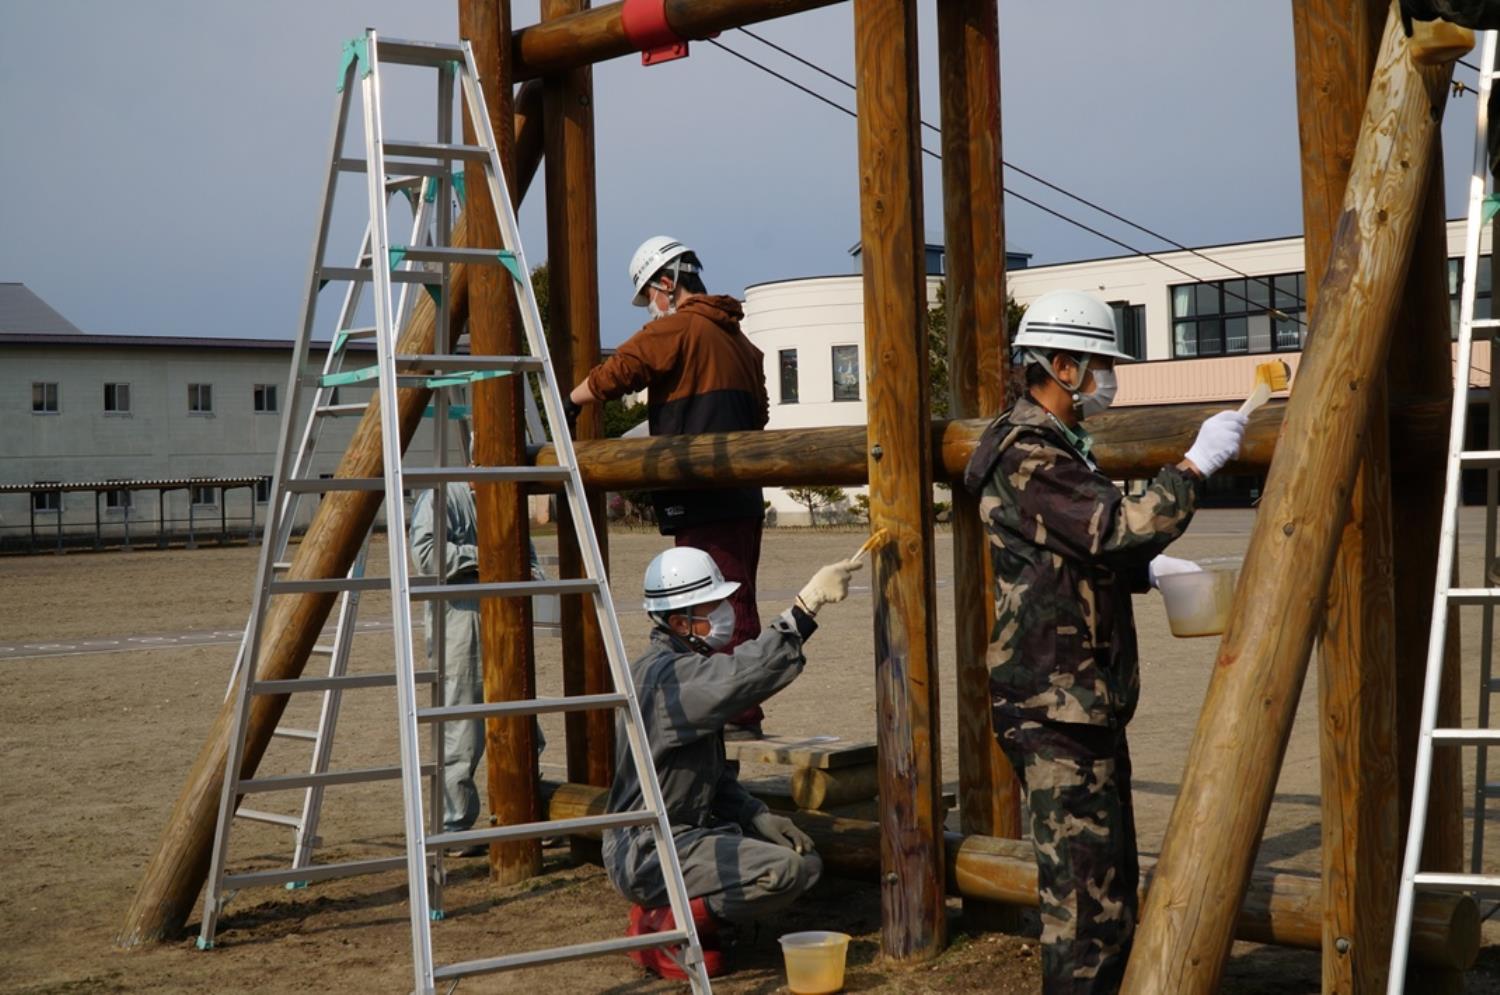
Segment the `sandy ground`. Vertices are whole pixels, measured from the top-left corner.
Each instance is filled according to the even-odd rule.
[[[326,883],[293,892],[273,887],[240,894],[229,904],[214,952],[194,950],[195,921],[179,941],[132,953],[116,951],[110,942],[223,694],[235,647],[222,644],[152,647],[123,652],[0,659],[0,867],[0,990],[34,993],[143,991],[406,991],[409,987],[409,937],[403,877],[397,873]],[[243,625],[257,550],[241,547],[0,558],[0,643],[15,644],[237,628]],[[735,975],[716,987],[725,992],[785,991],[774,936],[798,928],[838,928],[853,934],[848,989],[871,992],[1033,992],[1039,989],[1035,941],[1022,935],[962,935],[936,964],[914,970],[893,969],[878,960],[878,898],[869,886],[830,881],[783,921],[738,938]],[[525,886],[501,890],[488,884],[483,861],[452,862],[443,921],[433,929],[438,962],[620,934],[627,909],[595,865],[572,865],[565,847],[547,851],[548,873]],[[1171,638],[1158,597],[1138,599],[1145,696],[1131,733],[1142,849],[1155,853],[1165,828],[1218,640]],[[871,604],[863,590],[845,605],[826,611],[803,677],[768,706],[768,732],[872,738]],[[1315,668],[1305,687],[1259,859],[1264,868],[1317,870],[1319,813]],[[324,810],[322,860],[391,855],[401,851],[399,787],[395,783],[332,788]],[[779,611],[817,565],[848,554],[861,540],[853,532],[784,530],[768,532],[761,572],[762,613]],[[462,992],[668,991],[619,957],[465,982]],[[396,756],[388,690],[346,694],[334,766],[388,765]],[[1316,954],[1240,944],[1227,968],[1225,991],[1313,992],[1319,988]],[[627,645],[640,646],[647,627],[632,594],[646,563],[663,545],[655,534],[616,532],[611,538]],[[938,561],[944,777],[956,780],[951,631],[951,543],[943,536]],[[1172,552],[1197,559],[1242,552],[1252,517],[1246,511],[1208,511]],[[267,867],[288,861],[290,832],[281,828],[237,822],[230,855],[234,868]],[[1500,991],[1500,932],[1487,925],[1481,968],[1469,974],[1469,991]],[[376,671],[390,667],[389,633],[359,635],[354,670]],[[306,744],[277,741],[261,772],[290,772],[306,766]],[[543,691],[560,691],[558,642],[554,637],[538,641],[539,683]],[[561,720],[545,719],[544,775],[560,777],[564,755]],[[1464,516],[1464,576],[1476,577],[1483,523],[1472,511]],[[1479,612],[1464,616],[1466,662],[1475,667]],[[286,722],[305,727],[316,724],[314,701],[291,707]],[[388,617],[388,600],[367,595],[362,618]],[[1466,712],[1474,714],[1477,677],[1465,678]],[[1490,833],[1489,852],[1500,858],[1500,834]]]

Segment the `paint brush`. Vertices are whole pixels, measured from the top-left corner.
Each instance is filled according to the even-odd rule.
[[[1288,389],[1291,375],[1289,367],[1283,360],[1275,360],[1259,364],[1255,367],[1255,383],[1250,395],[1240,407],[1239,412],[1247,417],[1269,400],[1272,393]]]
[[[851,558],[851,562],[858,562],[866,553],[878,548],[886,543],[890,538],[889,533],[886,529],[880,528],[870,535]]]

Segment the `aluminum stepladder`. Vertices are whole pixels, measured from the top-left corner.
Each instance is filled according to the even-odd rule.
[[[326,382],[342,373],[349,342],[374,337],[374,326],[354,327],[365,284],[352,281],[347,287],[321,371],[314,381],[315,388],[293,459],[293,476],[306,477],[312,472],[322,427],[328,418],[363,414],[366,404],[337,404],[337,387]],[[285,826],[294,830],[292,868],[309,865],[315,845],[324,786],[314,783],[306,788],[300,816],[240,807],[234,815],[241,819]],[[278,725],[274,737],[311,742],[313,751],[308,773],[317,776],[328,771],[342,692],[341,686],[333,685],[325,690],[315,731]],[[347,669],[361,591],[348,589],[340,594],[333,641],[315,646],[312,654],[329,658],[327,677],[335,681],[347,674]],[[405,192],[413,204],[412,245],[429,239],[435,179],[419,177],[396,177],[386,180],[387,193]],[[274,495],[279,512],[274,532],[268,517],[262,542],[272,542],[272,570],[283,570],[302,494],[282,490]],[[253,636],[247,623],[226,689],[226,698],[233,694]],[[354,264],[367,267],[370,256],[370,229],[367,224]],[[348,576],[355,579],[364,576],[368,554],[368,539],[361,549]],[[402,324],[409,313],[408,285],[403,285],[397,311]],[[299,411],[295,395],[289,393],[286,419],[293,421]],[[292,379],[303,376],[294,358]],[[306,886],[306,881],[288,881],[287,888]]]
[[[398,390],[403,387],[441,388],[444,373],[537,376],[548,428],[566,424],[516,223],[470,46],[382,40],[372,29],[346,46],[323,208],[309,278],[303,328],[294,349],[294,375],[289,395],[297,390],[296,370],[305,362],[320,283],[329,280],[373,281],[383,468],[382,477],[319,479],[293,477],[288,418],[277,456],[276,492],[379,491],[398,497],[406,486],[433,487],[440,502],[447,482],[545,482],[561,486],[581,546],[584,579],[458,584],[442,582],[443,540],[439,529],[438,576],[409,576],[405,520],[396,497],[387,514],[389,574],[386,578],[276,579],[269,543],[263,545],[248,660],[259,660],[262,620],[274,595],[387,588],[392,593],[396,699],[404,808],[406,858],[307,866],[293,870],[226,876],[224,866],[230,824],[239,795],[279,788],[376,780],[389,770],[330,772],[320,776],[240,779],[247,718],[254,696],[326,689],[328,678],[259,682],[249,666],[241,670],[199,945],[211,946],[222,897],[228,888],[387,870],[395,859],[407,870],[415,990],[426,995],[440,981],[659,946],[681,960],[696,993],[711,991],[670,827],[651,757],[609,588],[569,435],[558,431],[552,439],[558,466],[446,466],[446,444],[437,447],[438,467],[404,468],[399,444]],[[449,847],[629,827],[648,827],[654,834],[676,927],[670,931],[436,965],[433,959],[428,871],[430,852]],[[645,800],[639,810],[451,833],[429,832],[424,822],[419,731],[420,723],[606,709],[621,711],[625,739]],[[416,695],[417,673],[412,642],[411,601],[590,593],[604,633],[615,693],[420,709]],[[482,171],[498,218],[501,247],[453,248],[446,211],[438,214],[439,238],[434,246],[394,246],[389,242],[384,178],[387,172],[437,176],[440,203],[446,203],[454,161]],[[473,356],[451,353],[447,305],[452,264],[502,265],[514,276],[529,355]],[[436,144],[385,140],[383,133],[380,68],[387,63],[425,67],[438,71],[438,139]],[[340,268],[323,264],[336,180],[343,171],[366,172],[372,237],[370,267]],[[392,284],[416,282],[438,287],[435,353],[397,355]],[[363,93],[366,158],[351,160],[342,154],[353,86],[358,79]],[[452,114],[455,82],[479,145],[454,145]],[[438,273],[399,270],[384,263],[404,260],[440,265]],[[445,392],[436,389],[436,424],[440,434],[447,424]],[[420,161],[387,165],[387,156]]]
[[[1461,606],[1492,607],[1500,602],[1500,580],[1493,579],[1493,563],[1487,559],[1479,586],[1461,587],[1455,570],[1463,469],[1500,467],[1500,448],[1472,450],[1466,448],[1467,395],[1476,335],[1494,342],[1500,318],[1474,320],[1480,238],[1490,174],[1487,136],[1489,101],[1495,77],[1496,31],[1484,31],[1477,101],[1474,168],[1470,183],[1456,362],[1456,381],[1445,472],[1444,498],[1409,827],[1399,889],[1387,992],[1396,995],[1404,990],[1416,890],[1459,892],[1491,897],[1500,896],[1500,873],[1485,873],[1484,867],[1471,867],[1470,873],[1424,872],[1420,867],[1435,747],[1478,746],[1483,759],[1485,748],[1500,745],[1500,729],[1488,726],[1488,708],[1481,704],[1483,721],[1472,728],[1438,728],[1437,715],[1450,613]],[[1495,512],[1492,491],[1487,532],[1493,536]],[[1482,809],[1484,788],[1482,766],[1477,798]],[[1490,438],[1491,447],[1500,447],[1500,439]]]

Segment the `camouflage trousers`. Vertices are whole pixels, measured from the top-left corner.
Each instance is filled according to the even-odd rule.
[[[996,709],[994,716],[997,740],[1023,783],[1038,871],[1044,992],[1050,995],[1116,992],[1120,985],[1136,926],[1139,871],[1130,783],[1131,769],[1125,731],[1081,724],[1023,720]]]

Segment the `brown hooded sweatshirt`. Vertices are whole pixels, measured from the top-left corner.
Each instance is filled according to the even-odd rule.
[[[653,436],[710,433],[762,429],[770,416],[762,353],[740,332],[741,304],[731,296],[704,296],[691,297],[673,314],[653,320],[619,346],[614,355],[589,373],[588,383],[595,396],[609,400],[646,388],[650,431]],[[658,522],[664,535],[684,527],[716,521],[763,517],[762,495],[759,487],[697,491],[653,491]]]

